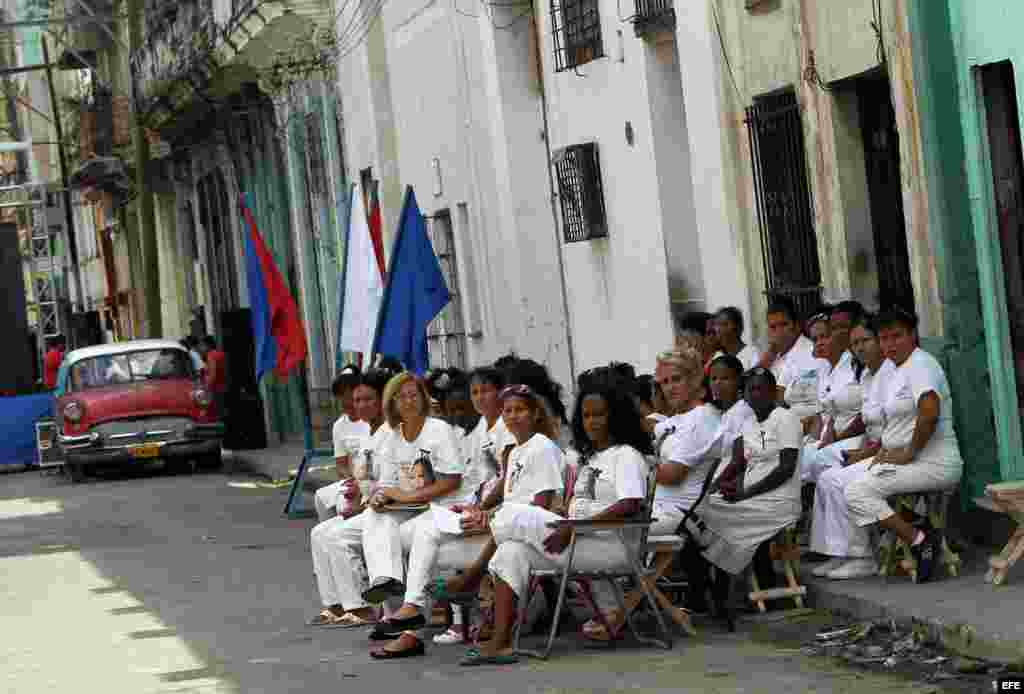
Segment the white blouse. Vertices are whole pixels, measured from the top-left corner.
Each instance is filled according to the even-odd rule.
[[[952,420],[952,402],[948,382],[941,366],[933,356],[918,347],[903,364],[895,368],[884,389],[882,404],[885,417],[885,426],[882,437],[882,444],[888,448],[905,447],[911,443],[917,420],[919,399],[926,393],[934,392],[940,400],[940,412],[935,431],[923,451],[918,454],[922,457],[940,457],[962,463]]]
[[[746,423],[742,432],[744,451],[747,463],[743,485],[745,489],[762,480],[781,464],[780,452],[786,449],[801,449],[803,437],[801,421],[793,412],[777,406],[763,422],[758,422],[756,417]],[[794,473],[782,488],[795,485],[797,497],[799,495],[800,475]]]
[[[703,487],[709,464],[716,456],[711,446],[718,432],[722,417],[718,409],[707,403],[668,420],[675,429],[662,442],[659,452],[661,464],[686,466],[690,470],[681,485],[671,486],[658,484],[655,493],[655,503],[670,504],[681,509],[689,509],[698,498]]]
[[[863,400],[863,389],[855,374],[853,355],[848,351],[843,353],[838,363],[819,381],[819,396],[822,412],[832,423],[837,434],[846,430],[862,410]]]
[[[526,442],[515,447],[508,456],[508,468],[505,476],[504,503],[530,504],[536,495],[547,491],[562,492],[564,485],[563,477],[564,457],[561,449],[552,440],[537,432]]]

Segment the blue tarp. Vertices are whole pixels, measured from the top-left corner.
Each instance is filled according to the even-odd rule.
[[[37,465],[36,434],[35,425],[38,420],[52,417],[54,398],[50,392],[34,395],[0,398],[0,465]]]

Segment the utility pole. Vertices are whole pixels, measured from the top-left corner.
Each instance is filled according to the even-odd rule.
[[[141,253],[143,261],[143,274],[141,285],[143,293],[147,328],[144,335],[154,338],[162,337],[162,321],[158,251],[153,193],[147,187],[146,172],[150,159],[150,148],[138,115],[133,107],[132,135],[138,206],[137,215],[138,231],[141,241]],[[143,0],[125,0],[129,25],[129,50],[139,50],[143,45]],[[131,89],[133,100],[138,104],[133,82]]]
[[[48,43],[46,37],[41,37],[43,56],[50,100],[51,101],[61,174],[61,181],[71,272],[77,298],[74,308],[79,312],[84,310],[85,303],[77,250],[67,158],[59,103],[56,96],[53,78],[53,70],[49,56]]]

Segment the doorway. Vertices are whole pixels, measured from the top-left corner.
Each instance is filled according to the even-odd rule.
[[[986,113],[986,121],[993,180],[994,199],[1002,260],[1009,331],[1016,369],[1018,403],[1024,403],[1024,238],[1024,165],[1022,156],[1021,133],[1013,66],[1007,61],[983,67],[981,71],[981,83]]]
[[[882,74],[868,76],[857,80],[857,98],[863,144],[879,291],[878,304],[881,309],[897,307],[914,312],[915,304],[910,268],[903,203],[899,139],[888,77]]]

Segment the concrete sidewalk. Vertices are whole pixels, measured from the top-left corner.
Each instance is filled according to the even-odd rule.
[[[301,442],[287,442],[268,449],[236,451],[224,451],[223,456],[225,467],[229,472],[247,474],[273,481],[292,479],[303,458],[305,448]],[[314,491],[321,486],[331,483],[337,479],[333,464],[319,459],[316,464],[311,466],[303,480],[303,488],[307,491]]]
[[[801,566],[801,582],[807,586],[811,604],[861,620],[894,619],[900,624],[919,624],[926,628],[930,636],[960,655],[1012,663],[1024,663],[1024,571],[1011,572],[1007,585],[996,587],[983,581],[990,551],[972,546],[960,554],[964,562],[959,578],[945,578],[924,584],[915,584],[907,577],[874,578],[848,581],[836,581],[812,577],[811,570],[817,565],[805,563]]]

